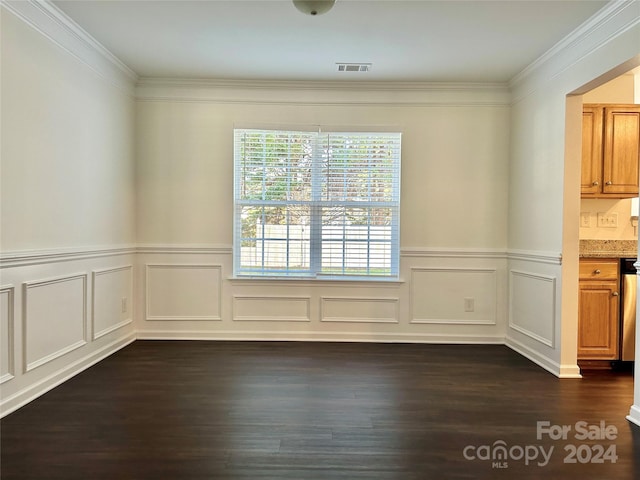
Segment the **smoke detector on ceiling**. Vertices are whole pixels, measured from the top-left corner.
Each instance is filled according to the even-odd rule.
[[[372,64],[370,63],[336,63],[338,72],[367,72],[371,70]]]

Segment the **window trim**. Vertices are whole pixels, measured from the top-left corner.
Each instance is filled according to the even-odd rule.
[[[355,128],[330,131],[319,129],[312,131],[301,128],[278,129],[265,127],[261,128],[234,127],[233,151],[234,192],[233,207],[233,280],[273,280],[301,282],[357,282],[400,283],[400,218],[401,163],[402,151],[401,144],[402,132],[385,129],[367,129]],[[241,172],[243,162],[240,158],[239,147],[242,142],[239,137],[243,132],[252,131],[259,132],[289,133],[302,135],[309,134],[314,135],[312,152],[311,175],[311,200],[298,202],[290,200],[252,200],[240,198]],[[309,268],[301,271],[292,271],[276,269],[270,271],[258,268],[254,270],[242,270],[241,261],[240,209],[244,206],[266,206],[270,204],[278,206],[300,204],[309,205],[311,210],[309,214]],[[323,145],[331,146],[330,138],[332,134],[338,136],[352,135],[357,136],[369,135],[389,138],[389,147],[393,154],[391,168],[392,175],[389,183],[392,187],[392,200],[386,201],[362,200],[322,200],[322,187],[326,181],[322,176],[322,162],[319,158],[321,154]],[[366,242],[368,251],[372,243],[384,243],[389,245],[390,255],[388,261],[389,274],[355,274],[322,272],[323,239],[322,224],[322,209],[327,205],[337,205],[342,208],[362,207],[366,210],[376,208],[391,208],[389,228],[390,232],[389,240],[377,240],[371,237],[371,230],[367,232]],[[371,257],[368,252],[364,258],[367,265],[365,269],[370,270],[369,262],[377,257]],[[347,267],[343,259],[340,269],[344,272]],[[327,143],[323,143],[323,135],[327,135]],[[350,240],[343,236],[343,243]],[[345,253],[343,246],[343,258]]]

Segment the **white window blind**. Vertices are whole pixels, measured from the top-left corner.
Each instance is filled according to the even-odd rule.
[[[401,137],[400,133],[316,132],[236,129],[234,133],[235,191],[234,265],[235,275],[267,276],[342,277],[397,277],[399,268],[399,222]]]

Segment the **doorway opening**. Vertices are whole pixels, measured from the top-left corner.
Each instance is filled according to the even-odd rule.
[[[598,194],[586,198],[581,194],[582,172],[583,118],[584,106],[588,104],[640,104],[640,58],[636,57],[590,82],[567,96],[566,102],[564,215],[562,273],[563,282],[562,293],[562,362],[580,363],[580,338],[578,312],[584,301],[579,289],[581,270],[579,259],[586,256],[585,248],[591,240],[593,245],[606,244],[607,240],[624,241],[628,251],[619,252],[617,263],[621,257],[637,259],[638,239],[637,214],[634,222],[630,198],[624,199]],[[636,404],[640,396],[639,375],[636,370],[635,393]],[[609,293],[615,297],[614,302],[619,300],[619,287]],[[620,337],[618,332],[616,348],[620,348]],[[621,270],[616,269],[615,274],[619,277]],[[636,164],[636,172],[640,171],[640,165]],[[616,243],[616,248],[622,244]],[[601,189],[601,185],[594,186]]]

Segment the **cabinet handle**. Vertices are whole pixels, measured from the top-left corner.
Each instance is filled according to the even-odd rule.
[[[615,297],[619,296],[619,293],[618,292],[614,292],[611,294]]]
[[[606,184],[607,185],[612,185],[612,182],[611,181],[607,181]]]
[[[599,182],[597,181],[593,181],[592,184],[594,186],[598,186],[599,184]]]
[[[600,274],[601,272],[601,270],[599,269],[595,269],[593,273],[596,275]]]

